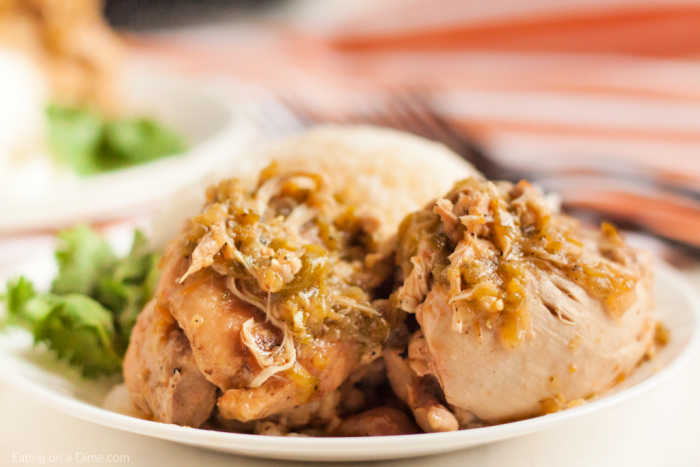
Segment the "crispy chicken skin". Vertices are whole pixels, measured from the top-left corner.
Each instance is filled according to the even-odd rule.
[[[448,406],[453,406],[459,419],[469,419],[469,412],[488,424],[532,416],[578,403],[610,387],[634,369],[652,344],[655,323],[652,316],[651,269],[647,256],[625,245],[613,227],[605,224],[600,232],[586,228],[549,208],[541,193],[523,181],[515,186],[505,183],[496,184],[480,179],[470,179],[457,184],[450,193],[407,219],[401,229],[397,258],[405,280],[392,298],[397,307],[415,315],[425,340],[424,364],[411,366],[388,357],[389,377],[393,385],[413,386],[416,379],[427,373],[438,379]]]
[[[131,341],[124,362],[124,377],[134,405],[144,413],[159,421],[194,427],[198,427],[209,418],[216,400],[216,387],[205,379],[195,363],[188,340],[168,312],[151,301],[146,306],[140,315],[131,335]]]

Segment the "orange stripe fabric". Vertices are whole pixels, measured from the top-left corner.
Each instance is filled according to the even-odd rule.
[[[686,57],[700,53],[700,5],[679,4],[675,5],[646,5],[622,7],[611,10],[560,13],[550,16],[527,17],[490,21],[485,24],[451,25],[435,29],[411,30],[385,35],[378,33],[355,36],[351,32],[331,39],[332,44],[339,49],[352,51],[389,50],[477,50],[531,52],[549,52],[615,54],[658,57]]]

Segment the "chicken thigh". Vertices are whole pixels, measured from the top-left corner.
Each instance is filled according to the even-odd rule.
[[[216,403],[216,387],[204,378],[197,366],[193,357],[189,342],[172,317],[168,312],[151,301],[142,311],[132,332],[130,344],[124,360],[124,372],[125,382],[135,406],[145,414],[159,421],[189,426],[198,427],[208,419]]]
[[[449,194],[406,218],[400,229],[397,259],[403,282],[391,299],[396,307],[415,316],[425,340],[423,367],[393,364],[404,372],[388,371],[392,386],[429,373],[438,380],[446,402],[464,425],[472,414],[485,422],[492,423],[532,416],[580,403],[617,383],[638,364],[652,344],[655,324],[652,314],[651,271],[648,256],[627,246],[613,227],[605,223],[599,231],[583,227],[574,220],[553,210],[539,191],[525,182],[514,185],[471,178],[457,184]]]
[[[221,427],[259,433],[305,432],[308,428],[328,434],[339,428],[340,417],[356,416],[342,432],[361,433],[357,425],[369,423],[379,432],[396,432],[399,428],[411,430],[393,407],[364,414],[384,404],[383,396],[362,384],[355,388],[357,376],[376,366],[389,334],[389,321],[397,321],[385,304],[391,283],[393,238],[400,219],[460,178],[476,173],[472,167],[440,145],[395,131],[371,127],[326,126],[274,144],[252,157],[236,159],[235,173],[242,181],[226,180],[208,189],[205,198],[179,194],[156,223],[155,238],[161,247],[168,243],[161,265],[161,277],[153,304],[159,313],[169,318],[179,342],[186,342],[195,373],[219,397],[215,407],[207,403],[212,422]],[[160,345],[157,352],[144,352],[152,338],[143,323],[144,332],[135,332],[130,343],[130,363],[123,368],[133,399],[143,407],[163,396],[160,378],[144,378],[150,368],[160,371],[160,362],[180,359],[173,345]],[[256,185],[251,175],[271,160],[277,163],[263,170]],[[159,410],[150,410],[156,420],[173,421]],[[343,403],[332,404],[343,393]]]
[[[191,355],[203,377],[222,392],[217,404],[219,416],[244,422],[264,418],[322,397],[337,389],[353,370],[379,357],[389,331],[387,321],[373,304],[367,291],[382,282],[391,270],[389,263],[372,252],[376,247],[371,233],[376,223],[367,218],[355,215],[354,210],[337,199],[322,177],[308,173],[277,173],[277,168],[271,167],[262,174],[258,187],[250,191],[234,180],[227,180],[209,189],[203,213],[192,219],[184,230],[167,248],[161,264],[162,274],[156,293],[156,307],[169,313],[177,323],[191,345]]]

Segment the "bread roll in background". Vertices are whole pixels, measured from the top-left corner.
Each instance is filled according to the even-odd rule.
[[[17,50],[33,60],[44,72],[51,86],[52,99],[63,104],[96,107],[107,113],[121,113],[124,96],[121,87],[121,72],[125,53],[121,39],[109,26],[102,17],[102,0],[1,0],[0,5],[0,47]]]

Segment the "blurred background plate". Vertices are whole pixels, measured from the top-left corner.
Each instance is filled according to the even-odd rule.
[[[157,160],[150,163],[87,177],[80,177],[66,170],[53,170],[50,161],[44,161],[44,171],[30,166],[28,170],[2,174],[8,180],[0,185],[0,235],[51,231],[80,222],[102,222],[142,214],[186,185],[193,182],[222,164],[231,167],[235,160],[255,138],[256,132],[251,116],[264,99],[252,97],[261,92],[250,87],[228,82],[225,87],[217,84],[215,78],[197,78],[175,73],[157,65],[133,60],[126,67],[125,77],[129,112],[153,117],[173,128],[188,141],[188,149],[185,153]]]

